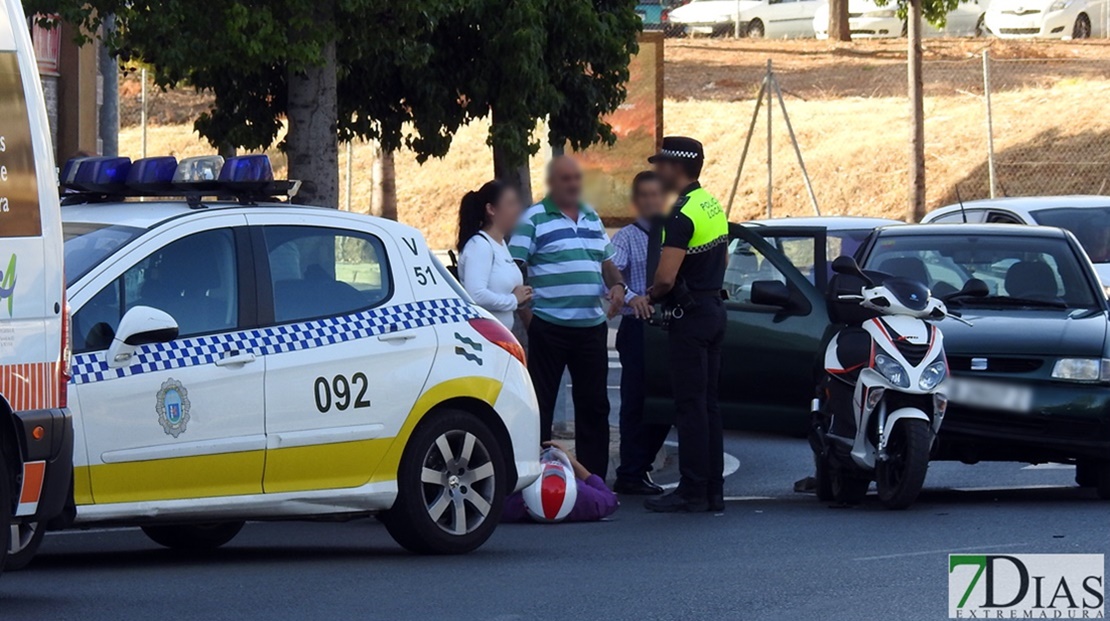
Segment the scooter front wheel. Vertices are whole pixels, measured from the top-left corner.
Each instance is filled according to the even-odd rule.
[[[931,446],[931,429],[926,421],[919,419],[907,419],[898,422],[894,427],[886,447],[887,459],[878,463],[876,470],[876,480],[879,499],[888,509],[899,510],[907,508],[916,500],[923,486],[927,471]]]

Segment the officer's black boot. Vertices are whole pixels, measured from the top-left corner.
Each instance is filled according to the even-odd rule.
[[[723,487],[723,482],[718,483],[711,483],[708,485],[707,502],[709,511],[718,513],[724,511],[725,507]]]
[[[705,512],[709,510],[709,505],[704,494],[699,496],[686,497],[681,490],[677,489],[668,494],[647,499],[644,503],[645,508],[651,511],[663,513],[692,512]]]

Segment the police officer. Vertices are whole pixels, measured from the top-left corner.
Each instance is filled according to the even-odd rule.
[[[728,221],[721,204],[698,183],[704,159],[703,145],[691,137],[664,137],[661,151],[649,159],[666,188],[679,196],[665,222],[662,249],[653,282],[648,294],[653,302],[671,308],[674,315],[669,328],[669,364],[676,407],[681,482],[674,493],[646,500],[645,507],[656,512],[723,511],[723,448],[722,425],[718,402],[718,387],[722,344],[725,332],[726,316],[721,292],[727,263]]]

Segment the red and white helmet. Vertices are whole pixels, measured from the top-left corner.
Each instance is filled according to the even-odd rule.
[[[552,523],[562,521],[572,510],[576,502],[577,486],[574,472],[566,455],[557,449],[547,449],[541,457],[541,462],[543,467],[540,477],[522,492],[525,508],[530,516],[537,521]]]

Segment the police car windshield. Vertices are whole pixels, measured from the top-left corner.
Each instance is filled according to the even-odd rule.
[[[71,286],[78,279],[110,256],[116,251],[144,232],[141,228],[95,223],[71,223],[63,223],[65,273],[67,286]]]

